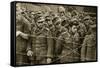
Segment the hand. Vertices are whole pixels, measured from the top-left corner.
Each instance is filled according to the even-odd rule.
[[[29,35],[21,32],[20,35],[22,38],[27,39],[28,39],[28,37]]]
[[[47,58],[47,62],[48,64],[51,63],[52,59],[51,58]]]
[[[21,31],[17,31],[16,33],[16,37],[18,37],[22,32]]]
[[[28,50],[27,55],[28,56],[32,56],[33,54],[34,53],[30,50]]]

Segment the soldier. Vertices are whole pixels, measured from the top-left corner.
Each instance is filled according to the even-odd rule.
[[[72,39],[73,45],[73,49],[76,49],[74,51],[76,52],[73,52],[73,62],[80,61],[80,45],[81,47],[80,40],[80,36],[78,30],[79,32],[79,23],[80,25],[79,19],[75,18],[73,21],[72,34],[73,32],[72,37],[73,41]]]
[[[48,36],[47,41],[48,48],[47,51],[47,63],[51,63],[53,59],[54,46],[54,37],[53,39],[54,35],[55,28],[53,24],[52,19],[49,14],[46,14],[45,19],[45,23],[47,23],[48,33],[47,38]]]
[[[58,20],[55,23],[56,24],[56,37],[57,37],[56,42],[55,42],[55,63],[63,63],[63,61],[66,62],[64,61],[65,59],[64,57],[66,56],[63,57],[62,56],[65,54],[65,51],[63,52],[63,46],[64,46],[64,42],[66,37],[67,38],[69,36],[67,28],[65,28],[65,26],[61,26],[61,19],[59,17]],[[62,52],[63,52],[63,53]],[[62,58],[61,57],[62,57]],[[64,58],[64,59],[63,58]]]
[[[67,16],[66,18],[65,9],[65,8],[61,6],[58,8],[58,12],[60,19],[61,17],[61,25],[64,26],[64,25],[68,26],[69,25],[68,18]]]
[[[81,61],[96,61],[96,25],[95,24],[90,26],[90,31],[91,31],[89,35],[86,35],[82,45],[81,52]]]
[[[83,21],[84,25],[85,23],[87,34],[89,30],[89,26],[92,22],[91,17],[89,15],[85,17]]]
[[[53,18],[53,22],[55,27],[54,37],[57,38],[59,37],[60,33],[61,21],[61,20],[58,15],[55,15],[54,20]],[[57,53],[61,51],[59,50],[58,52],[59,47],[58,49],[59,45],[57,45],[58,41],[57,43],[57,39],[54,39],[55,43],[54,50],[54,56],[53,60],[54,62],[52,63],[59,63],[59,60],[55,61],[58,57],[57,55],[59,54]]]
[[[84,38],[87,33],[87,31],[86,27],[82,21],[80,22],[79,23],[78,28],[79,38],[80,36],[79,40],[80,38],[79,44],[82,45],[83,43]],[[80,53],[81,55],[81,48],[79,48]]]
[[[78,32],[77,27],[78,26],[74,25],[72,27],[72,32],[71,36],[73,45],[72,49],[73,55],[73,62],[76,62],[80,60],[80,46],[81,46],[79,42],[80,40],[80,38],[78,37],[80,37]]]
[[[32,50],[35,50],[33,49],[32,48],[32,40],[34,40],[36,39],[30,36],[33,35],[35,36],[36,24],[34,20],[35,14],[36,13],[32,12],[30,13],[31,17],[30,16],[31,22],[30,20],[31,24],[30,22],[31,26],[31,31],[29,36],[27,37],[29,38],[28,41],[29,44],[27,46],[27,54],[29,62],[29,64],[35,64],[35,59],[34,61],[35,58]]]
[[[44,19],[43,17],[40,17],[36,23],[35,32],[33,32],[35,34],[31,35],[32,38],[32,46],[30,46],[30,48],[29,48],[33,52],[33,54],[31,52],[30,57],[32,55],[33,59],[32,59],[32,62],[33,62],[32,64],[46,64],[51,62],[51,58],[52,58],[52,52],[49,52],[53,50],[50,47],[52,47],[52,45],[50,45],[51,43],[49,43],[49,41],[50,39],[48,39],[50,37],[48,36],[48,31],[50,30],[44,26],[44,22],[46,21]],[[51,50],[49,51],[49,50]],[[47,38],[48,37],[48,38]]]
[[[76,25],[73,25],[71,31],[73,32],[71,33],[70,33],[67,31],[61,34],[63,39],[62,45],[63,43],[62,47],[63,45],[62,52],[61,56],[62,54],[62,58],[60,62],[62,63],[73,62],[79,61],[80,57],[79,56],[79,50],[78,52],[79,43],[78,45],[79,39],[79,34],[78,34]]]
[[[37,11],[34,18],[34,19],[36,23],[38,19],[43,16],[43,12],[41,11]]]
[[[28,38],[28,34],[30,31],[30,24],[28,20],[23,16],[24,15],[20,13],[22,12],[21,9],[21,5],[17,4],[16,7],[17,5],[17,10],[16,15],[17,13],[16,18],[16,64],[19,65],[23,65],[27,63],[26,49],[27,48]]]
[[[66,29],[65,31],[61,33],[61,34],[58,38],[56,44],[57,47],[55,48],[60,52],[58,52],[57,56],[58,54],[58,59],[61,61],[58,63],[63,63],[72,62],[72,56],[70,48],[72,48],[72,45],[70,35],[68,31]]]
[[[72,24],[72,26],[70,28],[70,32],[66,32],[70,35],[68,36],[67,37],[67,39],[65,41],[65,45],[66,47],[64,49],[67,54],[70,54],[65,57],[67,58],[66,61],[63,63],[70,62],[74,62],[79,61],[80,58],[79,55],[80,57],[79,53],[80,55],[79,50],[79,35],[77,30],[78,22],[76,18],[75,18],[71,20]],[[65,38],[66,38],[66,37],[65,37]]]

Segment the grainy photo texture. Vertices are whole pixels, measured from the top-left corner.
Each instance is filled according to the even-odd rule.
[[[60,5],[54,4],[56,5],[50,4],[42,4],[36,3],[38,4],[28,3],[16,3],[16,65],[31,65],[50,64],[57,64],[68,63],[73,62],[71,63],[78,62],[91,61],[95,61],[97,60],[96,56],[97,56],[96,50],[97,50],[96,36],[97,28],[97,17],[96,12],[97,14],[97,9],[96,7],[82,6],[64,5]]]

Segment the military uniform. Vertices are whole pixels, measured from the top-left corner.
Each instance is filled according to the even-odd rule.
[[[80,41],[78,32],[76,32],[76,33],[72,35],[72,39],[73,47],[73,62],[75,62],[80,60],[80,48],[81,44],[80,46],[79,41]]]
[[[69,47],[72,47],[71,43],[69,42],[71,42],[70,35],[68,32],[68,31],[65,27],[61,26],[60,30],[59,34],[60,33],[58,37],[57,36],[58,40],[57,38],[55,46],[55,50],[56,60],[55,58],[57,64],[58,63],[64,63],[72,61],[71,60],[71,58],[70,60],[71,56],[67,54],[71,53],[70,52]]]
[[[55,39],[53,38],[54,36],[55,27],[54,26],[51,18],[48,14],[46,17],[45,23],[47,23],[48,34],[47,37],[47,47],[48,45],[47,54],[47,59],[50,58],[52,62],[54,55],[54,45]],[[50,63],[51,63],[51,62],[50,61]]]
[[[81,52],[81,61],[95,61],[96,59],[96,40],[93,34],[89,35],[86,35],[86,36],[82,45]]]
[[[19,35],[16,39],[16,64],[18,65],[22,65],[27,64],[27,61],[26,50],[28,42],[28,40],[23,38],[20,36]],[[30,26],[29,22],[25,17],[20,14],[16,17],[16,31],[20,31],[26,34],[28,34],[30,31]]]
[[[79,50],[78,50],[78,47],[79,47],[78,41],[79,42],[79,34],[78,33],[76,33],[72,35],[72,34],[69,34],[67,31],[65,34],[63,34],[63,37],[64,37],[64,42],[63,42],[64,44],[63,43],[62,56],[64,56],[61,60],[61,63],[67,63],[67,62],[76,62],[76,61],[79,61],[80,57],[79,57]],[[65,56],[64,56],[65,55]]]
[[[90,25],[92,22],[91,18],[90,20],[91,17],[90,16],[86,16],[83,20],[83,24],[84,23],[86,28],[87,34],[89,33],[89,29]]]
[[[68,32],[68,31],[65,32],[61,34],[62,36],[62,40],[63,38],[62,42],[61,46],[62,44],[62,51],[60,57],[63,57],[60,59],[60,63],[64,63],[71,62],[73,61],[72,57],[73,59],[72,50],[73,46],[72,45],[72,39],[69,33]]]
[[[80,57],[78,48],[79,46],[79,35],[76,31],[76,33],[70,33],[67,31],[63,33],[62,34],[63,39],[62,44],[63,44],[62,47],[63,47],[62,50],[62,56],[65,56],[61,59],[61,63],[74,62],[79,61]]]
[[[33,58],[31,60],[32,60],[32,64],[47,64],[47,58],[52,58],[53,56],[52,56],[52,52],[53,50],[52,50],[53,49],[52,46],[53,46],[52,43],[53,42],[52,39],[50,37],[52,37],[50,33],[51,33],[48,29],[47,27],[45,27],[44,25],[42,25],[41,29],[39,26],[36,26],[35,31],[33,32],[33,35],[31,36],[32,37],[32,46],[30,48],[33,51],[33,56],[32,56]],[[37,25],[39,25],[39,21],[41,24],[45,24],[45,23],[43,23],[43,22],[46,22],[44,20],[41,16],[41,19],[37,21]],[[42,22],[42,23],[41,22]]]
[[[80,21],[76,18],[73,18],[72,21],[73,23],[71,36],[73,45],[73,62],[75,62],[80,60],[80,45],[81,47],[80,42],[80,36],[78,32],[78,27],[80,22],[77,21]]]
[[[93,28],[92,26],[89,28],[92,28],[91,32],[92,30],[91,34],[85,36],[85,38],[82,45],[81,52],[81,61],[96,61],[96,31],[95,33],[96,29],[96,26],[93,25]],[[95,29],[95,30],[94,31],[94,29]]]
[[[39,34],[38,36],[37,34],[35,40],[33,40],[32,45],[33,46],[32,49],[34,49],[33,51],[35,55],[35,64],[46,64],[46,56],[47,50],[47,46],[46,42],[47,44],[46,37],[46,36],[42,34]],[[35,49],[34,48],[35,46]]]

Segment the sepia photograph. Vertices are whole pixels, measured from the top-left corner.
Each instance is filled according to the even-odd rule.
[[[96,62],[97,60],[97,7],[95,6],[88,6],[76,5],[58,4],[41,3],[23,2],[17,2],[15,6],[16,11],[15,29],[16,27],[16,35],[15,40],[16,38],[15,55],[15,64],[19,66],[22,65],[40,65],[57,64],[64,64],[71,63],[92,62]]]

